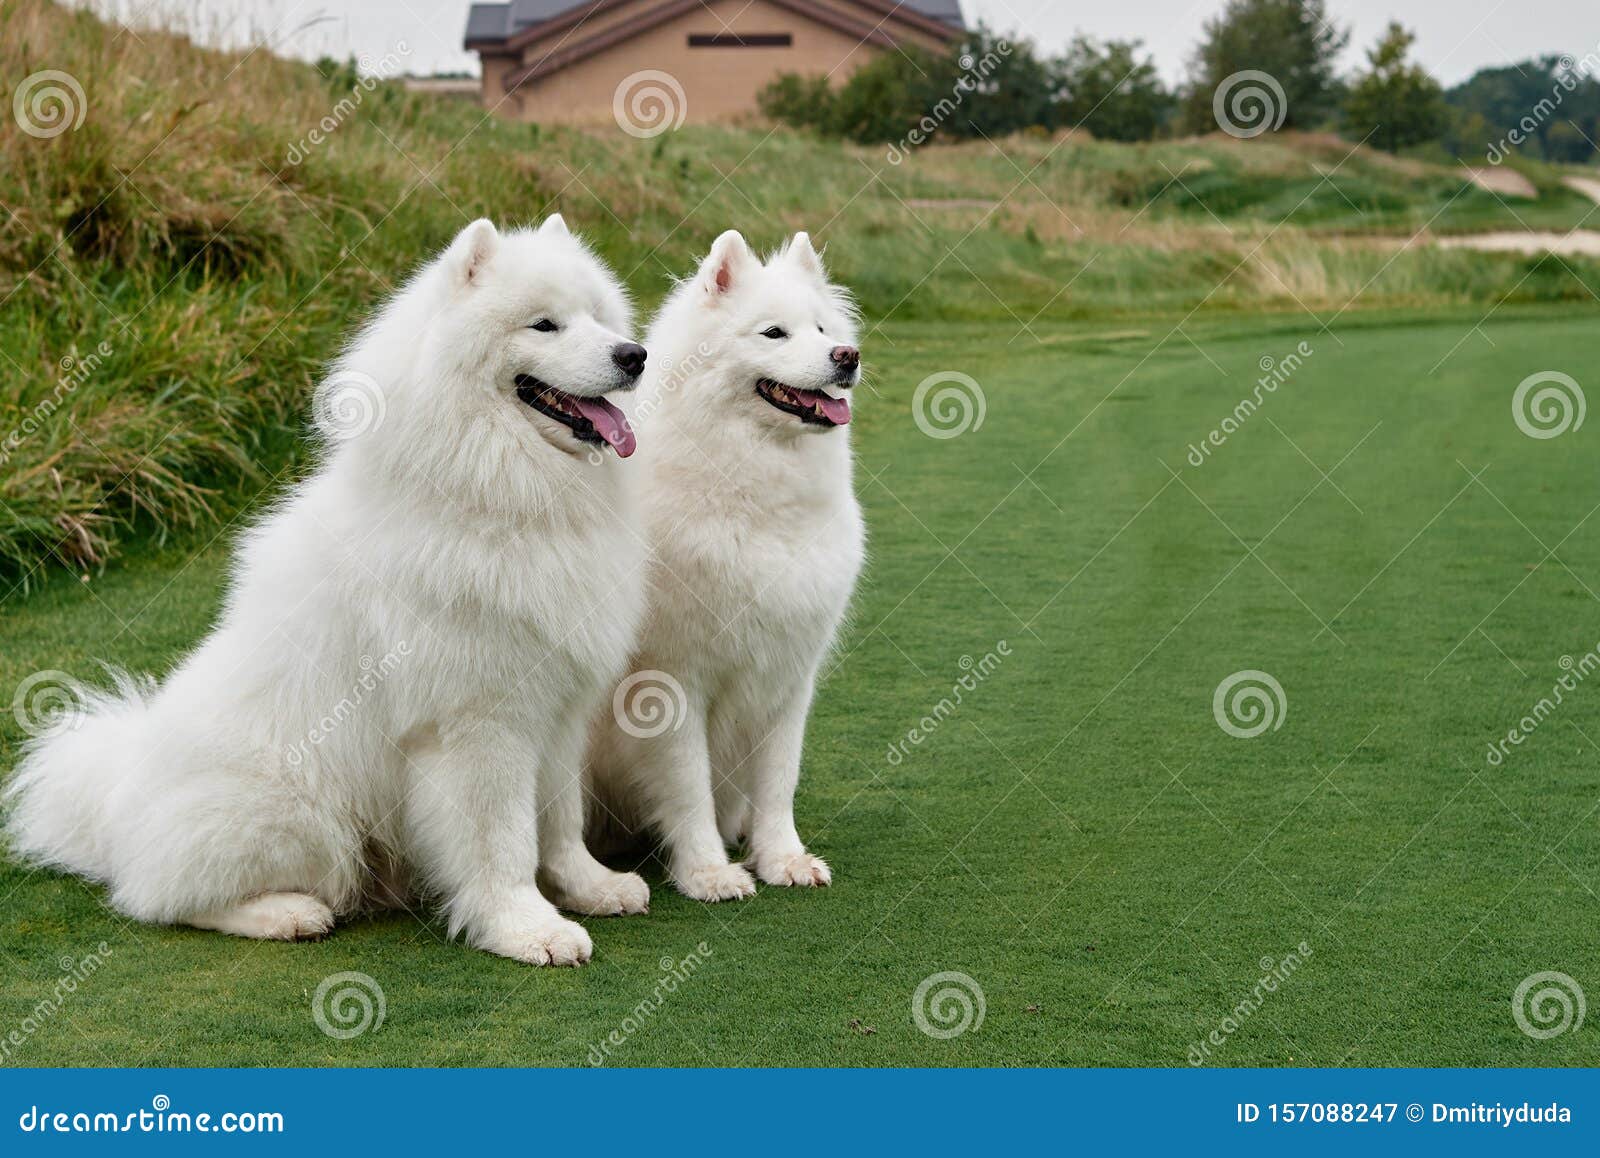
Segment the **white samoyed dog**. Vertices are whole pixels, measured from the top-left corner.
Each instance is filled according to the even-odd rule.
[[[76,717],[30,744],[10,790],[10,833],[21,856],[108,884],[112,905],[134,918],[278,940],[320,936],[342,915],[374,899],[403,902],[413,891],[441,905],[451,932],[490,952],[537,964],[580,964],[592,955],[590,935],[555,907],[594,915],[646,911],[649,891],[641,877],[608,871],[584,849],[581,779],[586,727],[625,670],[643,610],[645,560],[626,477],[635,439],[621,412],[602,396],[637,383],[646,351],[630,340],[631,309],[617,278],[554,216],[537,229],[500,232],[487,220],[474,221],[382,307],[338,361],[318,395],[326,450],[319,464],[239,544],[226,603],[214,631],[160,684],[119,675],[115,693],[88,695]]]
[[[695,277],[678,285],[650,326],[651,363],[632,405],[642,435],[641,513],[652,554],[646,622],[627,677],[614,691],[612,708],[597,717],[590,754],[591,826],[598,840],[649,827],[664,842],[672,882],[685,894],[707,902],[749,896],[756,886],[745,866],[730,863],[726,846],[746,838],[755,875],[773,885],[827,885],[831,869],[804,848],[792,813],[804,734],[818,672],[845,614],[864,556],[864,525],[853,491],[849,392],[861,377],[855,311],[846,291],[830,283],[817,252],[803,232],[764,265],[732,231],[719,236]]]

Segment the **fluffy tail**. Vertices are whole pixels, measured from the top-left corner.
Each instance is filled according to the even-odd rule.
[[[106,844],[111,832],[104,811],[131,761],[139,760],[154,681],[108,668],[115,687],[107,692],[71,686],[74,702],[64,711],[53,712],[48,727],[24,746],[22,758],[4,795],[9,810],[6,825],[14,854],[29,862],[59,868],[102,881],[108,877],[110,860]]]

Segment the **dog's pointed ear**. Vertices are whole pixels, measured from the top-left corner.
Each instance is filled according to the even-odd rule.
[[[570,231],[561,214],[555,213],[546,218],[540,225],[538,232],[556,235],[570,235]]]
[[[701,286],[708,297],[714,300],[726,294],[744,279],[759,263],[742,236],[737,230],[728,230],[717,238],[702,265],[698,276]]]
[[[472,222],[459,233],[448,250],[447,257],[458,285],[469,285],[478,280],[499,246],[499,235],[493,223],[485,217]]]
[[[796,233],[785,250],[785,257],[795,267],[821,280],[826,281],[826,275],[821,256],[814,247],[807,232],[802,231]]]

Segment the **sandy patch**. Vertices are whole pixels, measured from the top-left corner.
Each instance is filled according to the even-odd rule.
[[[1502,167],[1484,168],[1467,167],[1466,171],[1472,181],[1480,187],[1500,195],[1531,199],[1536,199],[1538,195],[1537,188],[1525,177],[1514,170]]]
[[[1577,176],[1569,176],[1563,179],[1564,185],[1600,204],[1600,179]]]
[[[1600,257],[1600,232],[1589,230],[1577,230],[1570,233],[1513,231],[1445,237],[1438,238],[1436,244],[1443,248],[1468,249],[1486,252],[1503,252],[1529,254],[1552,253],[1563,255]]]
[[[988,200],[957,198],[943,199],[907,198],[903,203],[911,209],[963,209],[990,210],[997,207],[998,202]]]

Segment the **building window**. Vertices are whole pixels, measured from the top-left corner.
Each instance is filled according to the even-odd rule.
[[[688,46],[692,48],[786,47],[792,47],[792,35],[788,33],[726,33],[722,34],[688,34]]]

